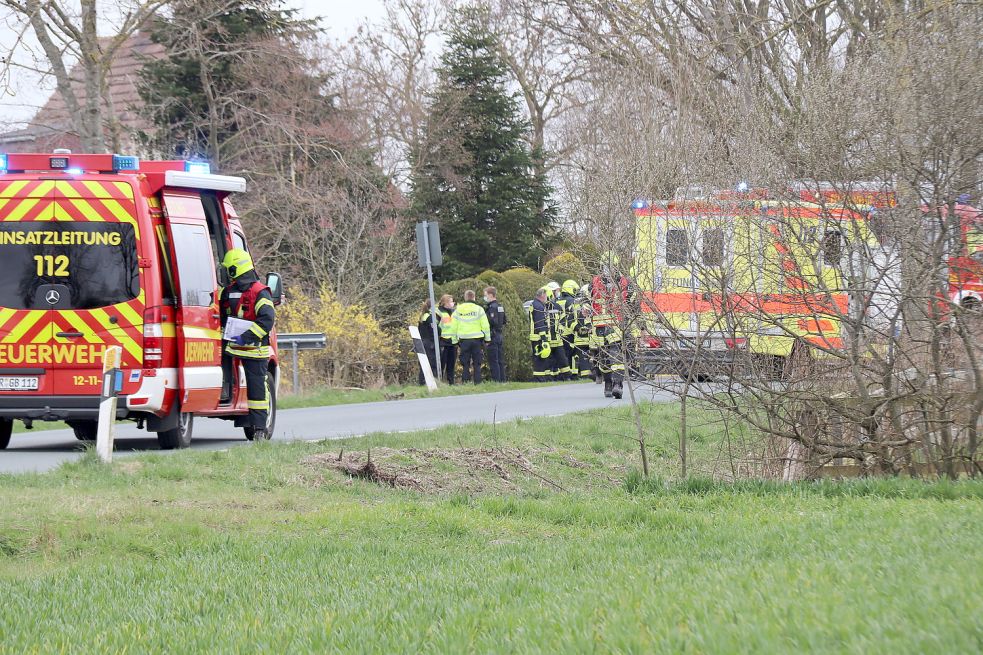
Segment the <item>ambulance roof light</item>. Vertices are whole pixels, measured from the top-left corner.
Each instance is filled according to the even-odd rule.
[[[135,171],[139,170],[140,162],[138,157],[114,154],[112,161],[112,167],[115,172],[124,171]]]
[[[69,168],[65,170],[65,172],[70,175],[81,175],[84,173],[83,169],[79,168]]]
[[[0,174],[5,173],[8,167],[8,159],[6,154],[0,154]]]
[[[185,172],[197,174],[210,174],[210,164],[207,162],[185,161]]]

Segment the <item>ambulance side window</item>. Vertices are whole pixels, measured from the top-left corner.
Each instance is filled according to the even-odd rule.
[[[689,244],[688,235],[685,229],[669,229],[666,233],[666,266],[686,266],[688,262]]]
[[[722,266],[724,262],[724,232],[722,228],[713,228],[703,231],[703,237],[702,252],[704,265],[716,267]]]
[[[216,284],[210,241],[206,228],[202,225],[171,223],[171,230],[174,240],[174,249],[176,255],[181,304],[188,306],[209,306],[213,303]]]
[[[822,244],[823,260],[824,265],[831,266],[836,266],[840,264],[843,252],[843,242],[842,237],[839,231],[827,231],[824,236]]]

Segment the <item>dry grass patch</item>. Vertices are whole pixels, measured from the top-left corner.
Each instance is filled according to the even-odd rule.
[[[572,471],[579,487],[615,487],[624,479],[624,465],[598,466],[552,448],[482,447],[435,448],[393,448],[381,447],[362,452],[321,453],[304,458],[300,463],[307,469],[304,481],[319,487],[332,478],[349,482],[356,479],[367,480],[385,486],[428,494],[457,494],[517,493],[537,490],[568,491]]]

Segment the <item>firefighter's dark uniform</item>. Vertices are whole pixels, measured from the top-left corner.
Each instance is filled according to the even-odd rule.
[[[549,367],[548,378],[552,380],[564,380],[568,378],[570,371],[570,367],[564,347],[562,333],[564,319],[564,307],[554,298],[546,303],[548,322],[548,337],[550,346]]]
[[[529,338],[532,350],[533,370],[534,379],[538,381],[548,381],[552,376],[551,363],[551,353],[548,310],[546,304],[537,298],[526,304],[530,327]]]
[[[237,425],[253,429],[256,436],[267,439],[270,435],[266,431],[269,409],[269,391],[267,387],[267,376],[270,353],[270,334],[275,324],[275,311],[272,296],[268,288],[261,284],[259,289],[254,286],[260,283],[256,274],[252,269],[235,277],[232,283],[223,290],[220,303],[223,330],[229,316],[253,321],[253,327],[242,336],[243,344],[232,341],[227,342],[226,353],[241,360],[246,379],[248,416],[245,421],[236,421]]]
[[[505,382],[506,378],[504,355],[504,329],[507,323],[507,317],[504,307],[496,300],[492,300],[488,305],[486,312],[491,331],[491,341],[488,346],[488,360],[490,376],[494,382]]]
[[[575,321],[574,309],[575,297],[564,291],[554,303],[560,310],[558,325],[558,330],[568,368],[567,371],[569,380],[578,377],[579,372],[575,349],[573,344]]]

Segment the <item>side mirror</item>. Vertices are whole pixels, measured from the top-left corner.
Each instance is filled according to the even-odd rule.
[[[266,286],[269,287],[273,300],[274,305],[281,305],[283,298],[283,287],[280,275],[276,273],[268,273],[266,277]]]

